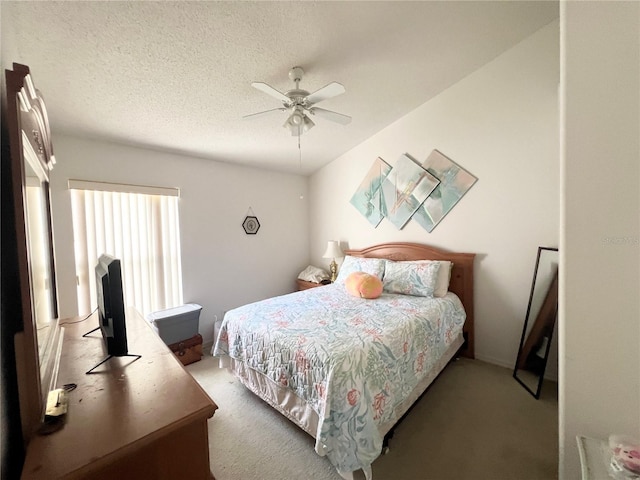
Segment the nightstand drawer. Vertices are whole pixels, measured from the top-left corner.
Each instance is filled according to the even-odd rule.
[[[297,279],[297,286],[299,291],[317,287],[322,286],[324,285],[320,283],[311,282],[299,279]]]

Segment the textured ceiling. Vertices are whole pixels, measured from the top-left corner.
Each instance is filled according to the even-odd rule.
[[[13,61],[29,65],[36,84],[47,102],[53,133],[62,132],[206,158],[307,175],[346,152],[494,58],[557,17],[559,5],[554,1],[374,2],[1,2],[2,68],[9,68]],[[283,128],[286,113],[243,121],[241,116],[280,106],[277,100],[249,86],[254,81],[266,82],[282,92],[294,87],[288,76],[289,68],[299,65],[306,71],[300,87],[312,92],[334,80],[345,85],[346,93],[318,105],[354,117],[346,127],[315,117],[316,126],[301,137],[301,162],[296,138]]]

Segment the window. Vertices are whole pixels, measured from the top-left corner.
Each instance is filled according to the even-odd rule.
[[[71,195],[77,282],[78,308],[80,314],[91,312],[97,306],[94,269],[98,256],[107,252],[121,260],[125,303],[136,308],[144,315],[151,312],[183,304],[178,208],[179,190],[171,188],[148,187],[69,180]]]

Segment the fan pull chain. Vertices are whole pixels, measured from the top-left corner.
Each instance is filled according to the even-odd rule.
[[[301,154],[300,139],[300,135],[297,136],[298,140],[299,158],[299,166],[300,170],[302,166],[301,158]]]

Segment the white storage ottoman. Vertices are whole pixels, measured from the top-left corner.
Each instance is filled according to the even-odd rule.
[[[184,305],[150,313],[147,317],[154,329],[165,343],[169,345],[188,339],[198,334],[199,324],[199,318],[202,306],[195,304],[186,304]]]

